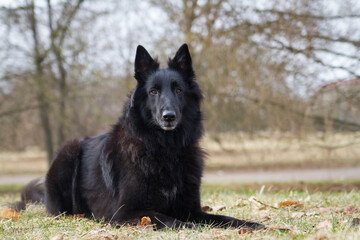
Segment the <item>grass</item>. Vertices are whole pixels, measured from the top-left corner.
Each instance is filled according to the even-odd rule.
[[[104,223],[82,218],[76,218],[61,216],[47,216],[43,206],[30,205],[27,210],[20,213],[19,221],[0,220],[0,239],[240,239],[360,239],[360,226],[351,226],[352,219],[360,218],[360,190],[351,190],[331,192],[325,191],[306,191],[290,189],[284,187],[274,190],[269,183],[259,187],[251,188],[232,183],[222,184],[204,184],[202,188],[202,199],[203,205],[213,207],[225,204],[225,209],[218,213],[249,220],[261,222],[267,226],[269,230],[240,234],[236,229],[213,229],[206,227],[201,231],[197,230],[181,229],[176,231],[170,230],[156,232],[144,227],[137,227],[133,228],[127,227],[115,228]],[[4,190],[0,197],[0,209],[3,209],[7,202],[11,202],[19,199],[19,194],[10,193]],[[303,206],[296,205],[278,209],[277,204],[285,200],[300,201]]]

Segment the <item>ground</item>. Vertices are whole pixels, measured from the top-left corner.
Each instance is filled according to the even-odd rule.
[[[214,213],[228,215],[265,224],[269,230],[252,232],[235,229],[214,229],[207,227],[195,230],[183,229],[154,232],[150,226],[126,227],[117,228],[103,222],[99,222],[89,219],[85,219],[80,216],[71,217],[65,216],[49,216],[45,213],[44,206],[29,205],[26,211],[20,212],[18,220],[4,219],[0,220],[0,239],[146,239],[282,239],[360,239],[359,214],[360,202],[359,181],[343,183],[341,189],[338,182],[289,184],[251,184],[245,185],[237,183],[204,184],[202,188],[202,205],[211,208]],[[20,188],[20,186],[2,187],[0,198],[0,209],[5,209],[6,203],[18,200],[19,194],[13,191]]]
[[[223,214],[247,220],[263,223],[268,229],[264,231],[240,231],[236,229],[213,229],[205,226],[195,230],[184,229],[170,230],[156,232],[149,226],[125,227],[117,228],[108,224],[79,216],[47,216],[43,205],[29,205],[27,210],[19,213],[18,218],[8,218],[16,214],[11,212],[8,217],[5,210],[9,203],[19,200],[19,192],[29,177],[44,175],[48,166],[44,152],[33,148],[22,152],[0,152],[0,175],[21,175],[27,178],[18,185],[0,185],[0,218],[0,239],[160,239],[300,239],[360,239],[360,174],[352,180],[342,181],[308,182],[270,182],[266,179],[259,183],[242,180],[235,182],[231,182],[229,171],[236,172],[240,170],[244,176],[251,171],[256,171],[255,181],[265,174],[259,170],[281,170],[289,172],[295,169],[314,168],[326,168],[335,170],[341,166],[356,171],[360,165],[360,152],[358,136],[353,134],[335,136],[324,141],[317,137],[297,139],[281,136],[277,138],[226,135],[218,137],[205,136],[201,146],[209,153],[206,163],[206,172],[214,172],[223,171],[225,176],[215,183],[209,183],[211,179],[205,176],[202,188],[202,204],[215,214]],[[285,174],[277,172],[276,175],[285,178]],[[316,177],[320,174],[312,172]]]

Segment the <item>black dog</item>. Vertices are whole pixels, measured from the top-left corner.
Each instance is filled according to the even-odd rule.
[[[94,216],[120,225],[127,224],[136,224],[143,216],[148,216],[158,229],[163,228],[194,227],[194,223],[207,224],[216,227],[225,227],[261,229],[263,225],[225,216],[208,214],[202,211],[200,199],[200,187],[204,154],[198,143],[203,131],[200,107],[202,96],[199,86],[194,80],[195,76],[188,47],[184,43],[173,58],[169,60],[167,69],[160,69],[158,64],[142,46],[138,46],[135,61],[135,76],[137,84],[124,108],[123,115],[111,131],[98,136],[69,142],[59,151],[46,176],[45,185],[45,198],[46,210],[50,213],[56,215],[60,213],[73,214],[84,214],[89,217]]]

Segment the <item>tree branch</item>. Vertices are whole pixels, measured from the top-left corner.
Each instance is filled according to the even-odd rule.
[[[283,16],[289,16],[299,18],[309,18],[319,20],[335,20],[349,18],[360,18],[360,15],[356,14],[343,15],[323,16],[310,14],[300,13],[291,12],[287,11],[283,11],[272,9],[263,10],[255,9],[255,12],[260,13],[270,13],[277,14]]]

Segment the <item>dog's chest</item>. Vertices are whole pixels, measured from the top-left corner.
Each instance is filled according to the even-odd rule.
[[[169,211],[182,193],[183,185],[183,164],[180,160],[182,156],[178,151],[171,151],[168,149],[161,149],[155,152],[149,151],[144,151],[142,155],[137,159],[138,169],[142,172],[143,180],[141,184],[144,191],[147,207],[159,211]]]
[[[159,189],[160,193],[161,195],[162,193],[162,197],[167,201],[165,202],[171,202],[175,200],[176,199],[177,191],[177,187],[176,185],[171,188],[163,188]]]
[[[169,210],[174,204],[182,193],[183,186],[183,182],[180,169],[175,169],[170,172],[165,170],[161,171],[156,175],[152,175],[150,179],[148,179],[148,189],[147,194],[148,204],[160,212],[161,210],[165,211]]]

